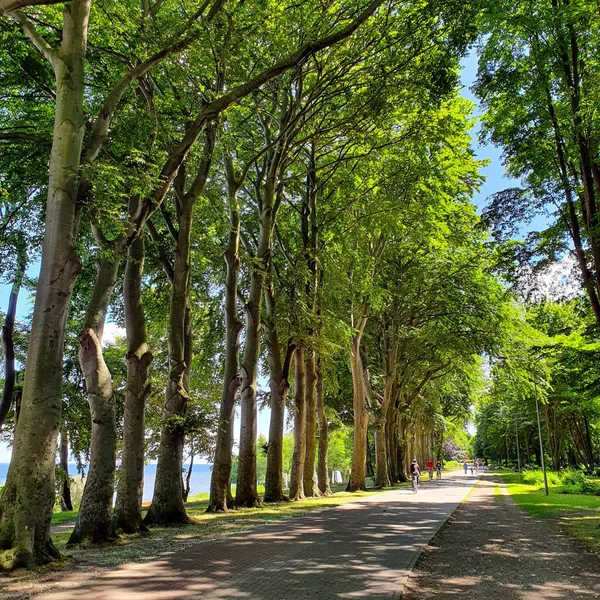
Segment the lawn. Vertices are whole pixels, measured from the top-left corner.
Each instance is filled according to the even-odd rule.
[[[545,519],[552,519],[564,526],[567,533],[578,540],[595,553],[600,553],[600,497],[592,495],[576,494],[559,494],[560,487],[549,487],[550,496],[545,495],[543,486],[522,483],[520,474],[512,472],[498,472],[507,485],[508,491],[518,505],[533,517]]]

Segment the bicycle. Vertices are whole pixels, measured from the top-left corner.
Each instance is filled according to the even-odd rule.
[[[412,475],[412,489],[414,494],[418,493],[419,481],[419,476],[417,475]]]

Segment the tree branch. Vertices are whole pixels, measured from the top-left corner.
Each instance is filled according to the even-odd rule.
[[[50,144],[50,140],[45,138],[40,137],[36,135],[30,134],[23,132],[12,132],[8,133],[0,133],[0,140],[11,141],[17,141],[36,142],[46,144]]]
[[[24,32],[30,40],[45,58],[55,67],[59,58],[57,53],[46,41],[40,34],[35,27],[32,21],[24,14],[18,11],[10,15],[9,18],[18,23]],[[0,0],[0,7],[1,7],[2,0]],[[0,14],[2,13],[0,8]]]
[[[89,163],[94,160],[107,139],[112,118],[123,95],[132,82],[145,75],[148,71],[170,55],[182,51],[195,41],[200,35],[201,31],[196,31],[174,43],[165,47],[146,60],[140,63],[128,71],[117,83],[105,99],[102,107],[96,119],[88,141],[82,153],[82,163]]]
[[[31,6],[46,5],[50,5],[59,4],[64,2],[64,0],[0,0],[0,15],[12,12],[22,8],[25,8]]]

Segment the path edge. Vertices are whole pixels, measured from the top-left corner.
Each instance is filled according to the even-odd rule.
[[[460,502],[458,502],[448,515],[438,525],[433,531],[431,535],[416,551],[408,566],[404,569],[405,573],[400,579],[392,600],[400,600],[403,596],[407,581],[421,556],[425,548],[439,532],[452,516],[457,509],[468,499],[482,479],[483,474],[479,474],[477,478],[471,487],[468,492]]]

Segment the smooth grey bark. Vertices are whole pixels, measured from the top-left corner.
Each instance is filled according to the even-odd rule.
[[[239,265],[239,244],[240,228],[239,205],[237,195],[237,184],[234,180],[232,162],[227,158],[226,167],[228,186],[228,197],[230,224],[227,247],[224,256],[226,267],[225,296],[225,316],[226,338],[224,379],[217,432],[215,453],[211,478],[208,512],[220,512],[232,508],[228,500],[231,496],[231,478],[234,418],[237,393],[241,383],[239,368],[240,334],[243,326],[238,317],[237,304]]]
[[[68,543],[75,544],[90,540],[93,543],[100,543],[116,537],[111,517],[113,503],[117,436],[114,397],[111,374],[104,360],[101,343],[105,319],[110,299],[115,287],[120,259],[112,256],[104,256],[99,261],[97,277],[84,320],[83,328],[79,335],[79,360],[86,384],[86,389],[92,422],[90,457],[90,465],[76,522]]]
[[[294,358],[295,371],[294,372],[294,447],[290,480],[290,499],[295,500],[300,500],[304,498],[304,471],[305,449],[306,437],[305,433],[306,429],[306,410],[305,401],[306,379],[304,352],[302,348],[298,346]]]
[[[60,53],[42,48],[43,54],[51,59],[56,77],[56,97],[53,141],[49,169],[49,180],[40,276],[38,283],[25,374],[24,387],[10,466],[1,499],[0,546],[5,551],[2,560],[4,567],[11,568],[45,562],[59,555],[50,538],[50,523],[55,497],[55,459],[62,401],[63,350],[66,317],[73,285],[81,267],[74,245],[77,232],[79,210],[76,203],[80,157],[85,128],[83,106],[84,78],[84,62],[87,39],[87,29],[91,0],[74,0],[65,5]]]
[[[305,435],[306,439],[305,444],[305,454],[303,474],[303,488],[305,496],[320,496],[321,493],[317,484],[315,465],[317,452],[317,440],[316,436],[317,432],[317,386],[316,357],[314,349],[306,350],[305,357],[305,371],[306,375],[305,394]]]
[[[145,426],[145,404],[151,390],[150,377],[150,367],[152,356],[147,341],[142,295],[142,282],[145,252],[143,233],[129,246],[124,281],[124,307],[127,342],[127,353],[126,357],[127,369],[124,412],[122,458],[118,481],[115,511],[115,527],[127,533],[134,533],[146,529],[142,521],[141,507],[143,490]]]
[[[16,316],[18,298],[24,277],[27,261],[27,256],[23,248],[18,253],[16,271],[10,293],[8,306],[4,322],[2,328],[2,339],[5,370],[4,383],[0,405],[0,429],[12,407],[16,378],[15,362],[13,334]]]
[[[317,407],[318,429],[318,454],[317,481],[320,492],[326,496],[332,495],[329,479],[328,460],[328,423],[325,411],[324,392],[324,384],[322,367],[320,359],[317,362],[317,382],[316,387]]]
[[[270,389],[270,405],[271,409],[267,455],[264,502],[277,502],[289,500],[283,491],[283,445],[285,404],[289,388],[289,375],[292,361],[295,351],[295,346],[289,341],[284,360],[282,365],[280,341],[275,319],[275,295],[272,282],[270,280],[265,291],[265,339],[269,357]]]

